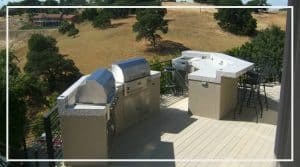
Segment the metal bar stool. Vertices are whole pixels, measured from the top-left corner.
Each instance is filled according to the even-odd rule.
[[[238,109],[239,113],[238,111],[239,116],[241,114],[243,109],[244,103],[245,103],[249,108],[252,104],[255,109],[256,117],[256,121],[258,124],[259,111],[260,109],[260,116],[262,119],[263,113],[263,109],[260,92],[260,85],[261,87],[260,79],[260,74],[254,71],[250,71],[240,78],[240,80],[238,89],[238,102],[236,110],[234,112],[234,120],[236,117],[236,113]]]

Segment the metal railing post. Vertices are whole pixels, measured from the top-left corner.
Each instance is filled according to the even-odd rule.
[[[46,136],[46,140],[47,150],[48,159],[54,159],[54,152],[52,139],[53,139],[52,135],[51,124],[50,115],[48,115],[43,117],[44,123],[44,128]],[[49,165],[50,167],[55,166],[54,163],[55,162],[49,162]]]

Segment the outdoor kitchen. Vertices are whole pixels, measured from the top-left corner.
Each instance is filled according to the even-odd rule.
[[[185,80],[189,87],[187,96],[175,102],[166,108],[162,106],[162,96],[160,92],[161,78],[166,71],[152,71],[146,59],[139,57],[113,63],[109,69],[101,68],[90,74],[83,76],[57,98],[61,130],[63,159],[97,159],[120,158],[172,158],[176,157],[189,158],[190,154],[193,158],[210,154],[197,152],[207,142],[211,140],[208,132],[213,131],[220,136],[224,135],[225,140],[211,143],[226,145],[227,139],[236,133],[245,135],[244,126],[249,128],[249,135],[253,135],[253,140],[272,140],[271,145],[274,141],[272,136],[275,132],[275,125],[264,126],[261,132],[254,130],[262,125],[253,122],[243,123],[238,126],[243,131],[231,130],[237,125],[235,121],[219,121],[234,110],[238,102],[238,78],[254,67],[253,63],[239,59],[220,53],[193,51],[183,51],[181,55],[170,62],[173,70],[172,80],[176,81],[178,75]],[[187,138],[188,133],[197,134],[195,138]],[[261,138],[265,131],[268,131],[268,136]],[[218,128],[217,124],[224,124],[224,128]],[[184,148],[196,148],[189,151]]]
[[[180,72],[187,81],[188,79],[189,89],[189,110],[192,114],[211,118],[220,119],[230,112],[234,110],[236,106],[237,102],[237,86],[238,78],[245,73],[250,70],[254,67],[253,63],[226,55],[222,53],[205,52],[195,51],[183,51],[181,56],[172,60],[172,64],[175,69]]]
[[[112,64],[111,71],[102,68],[89,75],[83,76],[62,94],[57,99],[59,107],[60,119],[61,123],[63,146],[63,152],[64,158],[87,158],[91,159],[108,158],[109,147],[111,143],[112,137],[122,132],[151,114],[159,111],[160,99],[160,72],[155,71],[151,71],[148,62],[143,58],[134,58]]]

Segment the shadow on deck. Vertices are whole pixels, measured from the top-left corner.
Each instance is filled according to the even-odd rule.
[[[264,103],[263,104],[263,117],[261,118],[259,117],[258,123],[263,123],[268,124],[277,125],[277,113],[279,105],[279,102],[273,99],[268,97],[267,99],[268,103],[268,110],[266,107]],[[236,119],[232,119],[234,118],[234,112],[231,112],[225,116],[222,120],[232,120],[239,121],[254,122],[256,121],[256,117],[255,108],[252,106],[247,106],[246,103],[243,107],[242,111],[241,113],[236,115]],[[262,98],[264,101],[263,97]]]
[[[117,136],[114,142],[111,154],[111,158],[115,158],[122,159],[126,158],[143,159],[151,158],[160,159],[175,159],[173,147],[174,149],[173,143],[161,141],[162,134],[167,133],[177,134],[197,120],[195,118],[191,118],[187,112],[182,110],[171,108],[167,108],[162,111],[154,114],[149,118],[145,120]]]
[[[264,117],[257,124],[255,121],[255,112],[249,111],[247,107],[237,120],[233,120],[232,113],[228,114],[228,119],[220,120],[215,120],[188,114],[187,109],[188,97],[173,104],[168,108],[161,108],[160,112],[154,114],[147,119],[142,121],[121,134],[115,138],[110,154],[112,159],[186,159],[205,159],[209,158],[216,159],[220,158],[239,159],[254,159],[274,158],[273,150],[275,137],[276,126],[276,119],[277,111],[270,108],[264,113]],[[161,164],[145,163],[134,163],[138,166],[156,165],[171,166],[178,166],[178,162],[165,162]],[[117,166],[119,163],[111,163],[113,164]]]
[[[111,152],[111,158],[116,159],[182,159],[252,159],[275,159],[274,148],[279,100],[278,93],[268,98],[269,109],[264,106],[263,118],[259,118],[258,123],[256,123],[256,119],[255,108],[244,105],[242,114],[237,115],[237,119],[233,119],[233,112],[230,113],[221,120],[216,120],[188,114],[188,98],[182,97],[170,98],[164,101],[165,104],[169,104],[169,106],[162,105],[161,111],[151,116],[147,119],[134,126],[115,138],[114,145]],[[265,166],[272,167],[278,164],[275,162],[259,162],[255,163],[229,162],[230,163],[222,162],[211,163],[205,162],[198,163],[186,162],[111,162],[109,166],[136,166],[140,167],[157,166],[175,167],[188,166],[243,166],[247,167],[253,166]]]

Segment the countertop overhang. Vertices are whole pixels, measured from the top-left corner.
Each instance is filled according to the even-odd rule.
[[[208,52],[194,51],[188,50],[190,51],[184,51],[182,52],[182,56],[178,58],[188,59],[189,64],[196,69],[195,70],[195,71],[188,74],[188,79],[191,80],[196,80],[208,82],[219,83],[221,82],[221,77],[237,78],[243,74],[250,70],[254,67],[254,63],[253,63],[237,58],[222,53]]]

